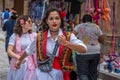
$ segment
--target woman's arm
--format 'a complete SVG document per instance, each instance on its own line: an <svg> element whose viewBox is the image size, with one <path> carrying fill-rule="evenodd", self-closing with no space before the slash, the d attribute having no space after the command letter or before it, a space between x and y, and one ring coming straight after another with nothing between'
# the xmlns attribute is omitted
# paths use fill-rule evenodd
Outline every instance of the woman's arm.
<svg viewBox="0 0 120 80"><path fill-rule="evenodd" d="M13 45L9 45L7 50L7 54L11 57L17 59L21 56L18 55L13 52L14 46Z"/></svg>
<svg viewBox="0 0 120 80"><path fill-rule="evenodd" d="M36 51L36 41L34 40L31 44L26 47L28 48L26 48L24 53L19 57L16 63L16 68L19 69L21 64L25 57L28 57L26 56L31 55L35 53Z"/></svg>
<svg viewBox="0 0 120 80"><path fill-rule="evenodd" d="M78 35L78 32L74 30L71 32L74 33L76 35Z"/></svg>
<svg viewBox="0 0 120 80"><path fill-rule="evenodd" d="M85 47L81 46L83 45L74 44L68 41L66 41L65 44L65 46L71 48L69 49L73 49L73 50L78 52L79 53L85 53L86 51Z"/></svg>
<svg viewBox="0 0 120 80"><path fill-rule="evenodd" d="M81 42L82 45L76 44L78 43L73 43L69 41L67 41L65 36L63 35L62 35L58 37L58 43L69 48L74 50L78 52L79 53L85 53L86 51L86 46ZM80 41L76 38L74 40Z"/></svg>
<svg viewBox="0 0 120 80"><path fill-rule="evenodd" d="M15 66L16 66L17 69L19 69L21 64L25 57L27 57L27 53L25 51L18 59Z"/></svg>
<svg viewBox="0 0 120 80"><path fill-rule="evenodd" d="M100 43L104 43L104 35L102 35L98 37L99 44Z"/></svg>

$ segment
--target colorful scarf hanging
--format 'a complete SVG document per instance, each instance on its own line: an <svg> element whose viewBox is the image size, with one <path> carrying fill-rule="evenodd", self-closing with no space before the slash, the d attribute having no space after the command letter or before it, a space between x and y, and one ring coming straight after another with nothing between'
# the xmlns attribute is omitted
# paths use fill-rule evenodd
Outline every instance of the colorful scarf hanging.
<svg viewBox="0 0 120 80"><path fill-rule="evenodd" d="M85 5L85 6L84 10L85 14L90 14L94 12L94 8L91 7L91 0L86 0Z"/></svg>
<svg viewBox="0 0 120 80"><path fill-rule="evenodd" d="M94 0L94 5L95 11L94 9L93 19L98 26L98 21L100 17L99 16L100 11L101 11L99 7L99 0Z"/></svg>
<svg viewBox="0 0 120 80"><path fill-rule="evenodd" d="M89 14L92 15L93 19L96 24L98 24L99 16L100 11L101 13L101 9L99 7L99 0L93 0L94 6L94 8L92 8L91 4L92 6L91 0L86 0L85 7L85 11L84 9L85 13L85 14Z"/></svg>
<svg viewBox="0 0 120 80"><path fill-rule="evenodd" d="M115 51L115 2L113 2L113 16L112 29L112 33L111 44L111 48L110 51L111 49L109 56L111 60L114 60L116 58Z"/></svg>
<svg viewBox="0 0 120 80"><path fill-rule="evenodd" d="M102 18L105 22L107 30L110 31L111 30L110 27L110 23L109 25L110 19L110 15L109 14L111 10L107 0L103 0L102 3L103 3L102 6L103 4L102 9Z"/></svg>

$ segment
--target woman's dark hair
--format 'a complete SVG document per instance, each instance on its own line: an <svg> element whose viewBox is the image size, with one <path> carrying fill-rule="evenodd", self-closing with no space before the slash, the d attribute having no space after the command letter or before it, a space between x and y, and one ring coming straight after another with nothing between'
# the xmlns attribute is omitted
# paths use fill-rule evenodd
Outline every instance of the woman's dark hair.
<svg viewBox="0 0 120 80"><path fill-rule="evenodd" d="M92 16L88 14L85 14L82 19L83 23L87 22L91 22L92 24Z"/></svg>
<svg viewBox="0 0 120 80"><path fill-rule="evenodd" d="M44 15L42 20L40 26L43 30L44 31L49 29L48 24L47 26L46 19L47 21L49 14L50 16L50 13L55 11L59 14L61 21L61 23L60 28L63 29L64 29L64 25L65 27L64 22L65 21L61 18L60 14L60 10L56 8L51 7L51 8L48 9L45 13L45 15Z"/></svg>
<svg viewBox="0 0 120 80"><path fill-rule="evenodd" d="M20 24L20 20L24 20L24 24L28 19L29 18L31 17L27 15L21 15L17 18L14 28L14 33L19 34L17 35L21 36L23 32L22 31L22 26ZM33 30L29 30L28 33L31 33L32 31Z"/></svg>

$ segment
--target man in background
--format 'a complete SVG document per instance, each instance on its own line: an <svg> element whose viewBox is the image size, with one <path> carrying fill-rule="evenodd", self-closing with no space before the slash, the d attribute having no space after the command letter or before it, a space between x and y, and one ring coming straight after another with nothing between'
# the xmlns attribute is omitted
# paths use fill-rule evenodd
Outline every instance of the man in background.
<svg viewBox="0 0 120 80"><path fill-rule="evenodd" d="M104 37L102 32L98 25L97 25L93 23L92 22L92 16L87 14L86 13L83 17L82 21L84 22L76 26L73 32L74 34L78 36L79 39L83 41L86 45L87 46L87 50L86 54L80 54L78 55L77 53L76 59L77 63L78 73L79 80L97 80L97 67L99 63L100 59L100 50L101 48L100 43L103 43L104 41Z"/></svg>

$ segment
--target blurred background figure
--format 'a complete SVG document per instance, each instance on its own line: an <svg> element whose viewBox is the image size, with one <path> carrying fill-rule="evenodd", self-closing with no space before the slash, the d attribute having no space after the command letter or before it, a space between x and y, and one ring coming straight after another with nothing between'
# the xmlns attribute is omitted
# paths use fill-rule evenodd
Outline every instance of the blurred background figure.
<svg viewBox="0 0 120 80"><path fill-rule="evenodd" d="M78 70L78 74L79 80L97 80L97 67L99 63L100 59L100 50L101 48L100 43L103 43L104 41L104 37L102 32L98 25L94 24L92 21L92 16L88 14L85 14L82 19L83 23L80 24L75 27L74 31L73 31L76 36L77 34L77 37L85 43L87 47L87 53L86 51L85 55L82 55L80 54L76 56L77 66Z"/></svg>
<svg viewBox="0 0 120 80"><path fill-rule="evenodd" d="M13 13L17 13L15 9L13 8L12 7L9 13L10 17L12 14Z"/></svg>
<svg viewBox="0 0 120 80"><path fill-rule="evenodd" d="M2 27L2 11L0 9L0 27Z"/></svg>
<svg viewBox="0 0 120 80"><path fill-rule="evenodd" d="M10 36L13 34L13 30L15 22L16 22L16 18L18 17L17 13L12 12L9 20L5 22L5 23L2 28L3 31L6 31L6 35L5 44L5 48L7 52L7 50ZM9 61L11 60L11 59L8 55Z"/></svg>
<svg viewBox="0 0 120 80"><path fill-rule="evenodd" d="M10 13L9 15L10 11L8 7L7 9L6 7L5 12L4 11L2 15L3 25L7 20L8 22L9 16L10 18Z"/></svg>

